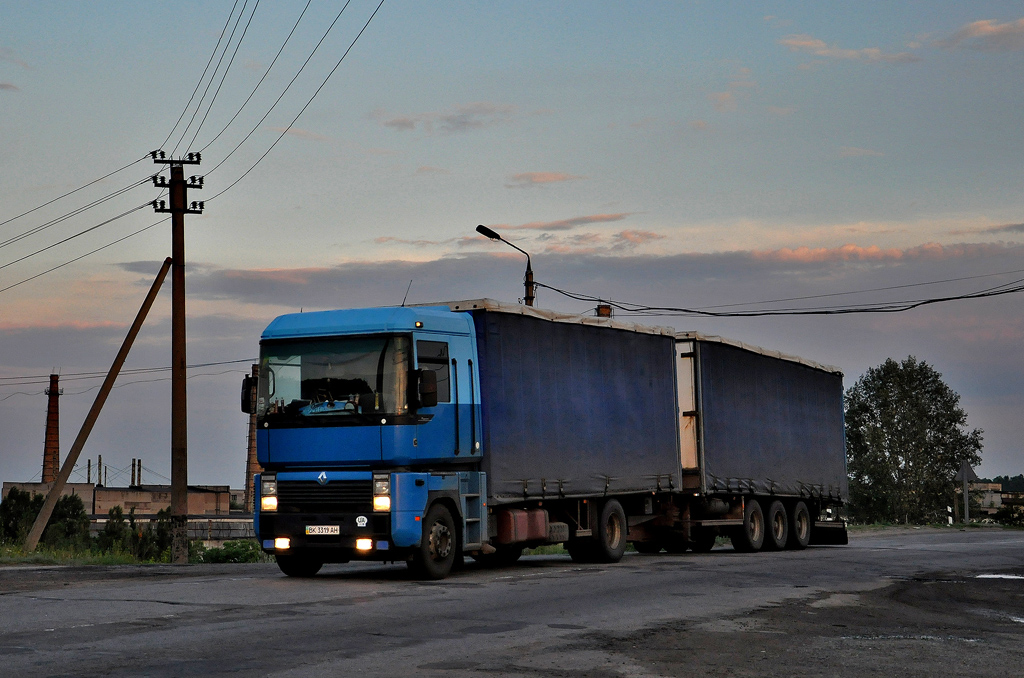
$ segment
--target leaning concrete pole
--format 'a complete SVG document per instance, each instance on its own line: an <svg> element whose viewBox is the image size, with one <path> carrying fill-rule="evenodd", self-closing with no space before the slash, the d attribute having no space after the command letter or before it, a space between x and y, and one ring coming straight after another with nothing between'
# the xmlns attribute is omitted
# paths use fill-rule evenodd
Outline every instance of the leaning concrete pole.
<svg viewBox="0 0 1024 678"><path fill-rule="evenodd" d="M35 550L57 502L104 404L137 335L151 307L173 261L168 257L164 262L101 386L93 404L43 505L26 539L25 550L29 552Z"/></svg>

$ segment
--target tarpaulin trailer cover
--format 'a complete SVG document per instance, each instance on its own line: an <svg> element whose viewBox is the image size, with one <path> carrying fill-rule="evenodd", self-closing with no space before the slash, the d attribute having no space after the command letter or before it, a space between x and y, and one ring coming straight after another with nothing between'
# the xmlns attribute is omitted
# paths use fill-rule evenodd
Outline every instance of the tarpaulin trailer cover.
<svg viewBox="0 0 1024 678"><path fill-rule="evenodd" d="M688 335L698 340L698 402L704 490L708 492L727 491L806 496L820 496L845 499L848 493L844 443L843 395L842 374L835 369L776 357L720 341L701 341L699 335Z"/></svg>
<svg viewBox="0 0 1024 678"><path fill-rule="evenodd" d="M472 310L477 332L484 451L483 458L492 503L497 504L533 499L588 496L677 489L681 486L676 425L676 400L673 364L676 339L667 333L639 332L547 318L540 313L514 312L452 304L454 310Z"/></svg>

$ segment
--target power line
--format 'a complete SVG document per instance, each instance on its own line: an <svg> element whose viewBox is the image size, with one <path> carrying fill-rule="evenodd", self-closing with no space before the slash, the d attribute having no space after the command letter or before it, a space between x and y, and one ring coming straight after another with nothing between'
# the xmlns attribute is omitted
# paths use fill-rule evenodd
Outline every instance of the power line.
<svg viewBox="0 0 1024 678"><path fill-rule="evenodd" d="M1024 291L1024 279L985 290L958 295L872 304L862 304L843 307L789 308L784 309L739 311L710 311L701 309L657 306L651 306L629 302L621 302L579 293L574 293L541 283L536 285L553 291L575 300L607 304L622 311L627 315L707 317L754 317L792 315L823 315L865 313L891 313L908 311L922 306L959 300L986 298Z"/></svg>
<svg viewBox="0 0 1024 678"><path fill-rule="evenodd" d="M190 98L179 117L162 144L160 144L161 147L165 146L173 135L191 104L208 71L209 67L217 53L231 19L239 0L235 0L225 24L220 33L218 40L205 68Z"/></svg>
<svg viewBox="0 0 1024 678"><path fill-rule="evenodd" d="M164 218L148 226L120 238L84 254L64 262L47 270L0 289L0 294L13 288L36 279L89 256L137 235L150 229L168 220L170 218Z"/></svg>
<svg viewBox="0 0 1024 678"><path fill-rule="evenodd" d="M128 168L148 158L148 154L113 171L79 187L73 190L56 197L34 208L10 218L4 221L0 222L0 227L45 207L59 200L78 192Z"/></svg>
<svg viewBox="0 0 1024 678"><path fill-rule="evenodd" d="M802 296L750 302L714 305L700 307L705 310L709 309L756 305L770 303L776 303L859 294L878 291L886 291L955 282L1022 273L1024 269L952 278L940 280L865 289L854 291Z"/></svg>
<svg viewBox="0 0 1024 678"><path fill-rule="evenodd" d="M236 44L230 60L222 75L218 86L210 100L207 110L199 124L195 129L195 133L189 145L190 148L195 142L212 109L213 105L216 100L229 72L250 25L254 17L260 1L256 0L255 4L240 38Z"/></svg>
<svg viewBox="0 0 1024 678"><path fill-rule="evenodd" d="M293 126L323 88L345 59L383 5L386 0L380 0L379 4L336 64L300 111L263 155L247 170L233 182L207 201L213 200L232 188L253 170L275 147ZM346 8L351 0L345 4Z"/></svg>
<svg viewBox="0 0 1024 678"><path fill-rule="evenodd" d="M247 98L223 128L204 146L199 151L204 152L223 134L239 115L255 94L268 75L289 42L307 10L313 0L307 0L306 4L284 42L267 69Z"/></svg>
<svg viewBox="0 0 1024 678"><path fill-rule="evenodd" d="M224 48L207 85L196 107L189 122L182 131L182 134L172 150L172 157L177 150L195 119L218 71L236 30L245 11L248 1L246 0L236 19L227 43Z"/></svg>
<svg viewBox="0 0 1024 678"><path fill-rule="evenodd" d="M0 387L12 385L25 385L37 383L48 383L49 375L26 375L14 377L0 377ZM256 362L257 358L244 358L229 360L191 364L186 366L187 369L195 369L232 364ZM69 373L60 375L62 382L106 377L107 371L97 371L95 372L87 372ZM161 366L159 367L150 367L123 369L118 373L121 375L129 375L151 373L170 370L172 366ZM16 383L1 383L6 381Z"/></svg>
<svg viewBox="0 0 1024 678"><path fill-rule="evenodd" d="M28 230L16 236L13 236L4 241L0 242L0 248L8 246L57 224L67 220L113 198L123 194L148 182L148 178L136 182L85 205Z"/></svg>
<svg viewBox="0 0 1024 678"><path fill-rule="evenodd" d="M216 165L209 171L205 173L208 177L221 166L255 133L285 95L296 80L316 53L352 0L348 0L318 42L312 51L275 101L270 108L256 124L234 148Z"/></svg>
<svg viewBox="0 0 1024 678"><path fill-rule="evenodd" d="M4 264L0 265L0 270L3 269L37 255L97 229L114 221L146 207L151 206L152 202L147 202L140 205L70 236L64 239Z"/></svg>

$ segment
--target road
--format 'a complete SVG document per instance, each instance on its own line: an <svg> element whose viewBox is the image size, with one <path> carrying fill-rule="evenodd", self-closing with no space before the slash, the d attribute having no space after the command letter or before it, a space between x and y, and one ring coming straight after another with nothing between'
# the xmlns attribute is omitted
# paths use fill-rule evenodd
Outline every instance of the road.
<svg viewBox="0 0 1024 678"><path fill-rule="evenodd" d="M802 552L740 554L723 545L706 554L644 556L630 553L616 565L576 565L563 556L530 556L511 568L484 569L471 564L441 583L410 580L403 565L356 564L328 566L312 580L287 579L272 565L69 567L0 567L0 676L202 676L234 674L285 677L361 675L484 677L525 676L859 676L1018 676L1024 663L1024 532L995 529L891 529L854 534L848 547L814 547Z"/></svg>

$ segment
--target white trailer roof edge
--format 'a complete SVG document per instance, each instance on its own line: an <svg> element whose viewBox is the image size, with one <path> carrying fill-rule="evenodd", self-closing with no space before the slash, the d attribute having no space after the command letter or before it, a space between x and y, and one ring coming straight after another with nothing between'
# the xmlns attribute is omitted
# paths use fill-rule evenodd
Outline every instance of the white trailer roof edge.
<svg viewBox="0 0 1024 678"><path fill-rule="evenodd" d="M678 341L700 341L722 343L763 355L804 365L814 369L842 375L842 370L838 367L787 354L719 336L690 331L681 332L672 327L658 326L648 326L593 316L586 316L502 302L492 299L479 299L416 304L410 304L416 306L446 306L455 311L466 311L480 309L495 312L524 315L555 322L609 327L634 332L674 337Z"/></svg>

